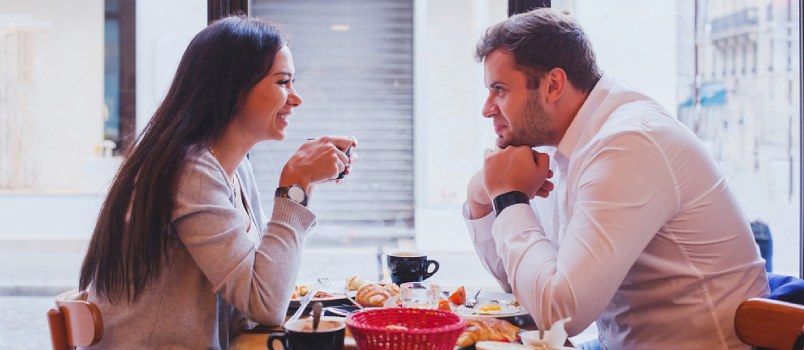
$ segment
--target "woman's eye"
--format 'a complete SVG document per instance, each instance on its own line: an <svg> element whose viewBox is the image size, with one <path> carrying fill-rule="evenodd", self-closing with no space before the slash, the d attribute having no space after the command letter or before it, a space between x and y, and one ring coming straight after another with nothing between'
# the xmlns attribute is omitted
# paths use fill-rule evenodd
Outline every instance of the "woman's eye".
<svg viewBox="0 0 804 350"><path fill-rule="evenodd" d="M278 85L286 85L290 83L292 81L288 79L289 80L282 80L277 82Z"/></svg>

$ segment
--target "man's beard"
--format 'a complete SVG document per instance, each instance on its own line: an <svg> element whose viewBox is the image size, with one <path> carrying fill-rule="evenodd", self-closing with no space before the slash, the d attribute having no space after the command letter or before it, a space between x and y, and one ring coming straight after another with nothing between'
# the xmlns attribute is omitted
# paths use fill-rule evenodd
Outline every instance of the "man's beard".
<svg viewBox="0 0 804 350"><path fill-rule="evenodd" d="M534 147L539 146L554 145L558 142L555 139L555 132L553 128L551 116L547 113L540 101L537 91L533 90L529 95L526 106L523 111L524 116L518 120L522 123L514 128L509 128L511 131L510 137L506 145L504 139L498 139L498 146L503 148L509 145L519 146L524 145Z"/></svg>

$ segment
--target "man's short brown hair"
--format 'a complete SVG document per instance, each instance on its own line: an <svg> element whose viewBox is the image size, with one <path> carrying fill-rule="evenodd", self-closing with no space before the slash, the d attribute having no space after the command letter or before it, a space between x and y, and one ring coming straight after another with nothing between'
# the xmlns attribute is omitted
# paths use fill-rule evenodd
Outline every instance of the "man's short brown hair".
<svg viewBox="0 0 804 350"><path fill-rule="evenodd" d="M503 49L512 53L519 68L528 75L528 88L537 88L539 79L552 68L561 68L566 72L569 81L577 88L585 92L591 91L601 76L592 46L582 28L578 23L568 16L548 8L542 8L513 16L489 28L477 44L476 57L480 62L494 50Z"/></svg>

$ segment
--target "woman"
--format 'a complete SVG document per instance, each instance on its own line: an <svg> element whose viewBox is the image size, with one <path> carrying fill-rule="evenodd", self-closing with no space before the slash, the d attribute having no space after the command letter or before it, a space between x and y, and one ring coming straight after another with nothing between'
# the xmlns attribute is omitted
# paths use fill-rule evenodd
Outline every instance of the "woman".
<svg viewBox="0 0 804 350"><path fill-rule="evenodd" d="M303 101L293 88L294 67L285 35L274 25L252 18L228 16L198 33L186 50L167 95L117 174L102 208L81 271L80 288L88 290L90 299L100 306L104 320L104 336L97 348L226 348L231 337L236 335L244 317L263 324L279 325L284 319L299 266L302 242L316 220L306 206L313 184L330 181L348 169L351 158L342 152L357 142L346 137L324 137L306 142L293 154L282 170L270 221L264 217L247 154L258 141L283 139L293 109Z"/></svg>

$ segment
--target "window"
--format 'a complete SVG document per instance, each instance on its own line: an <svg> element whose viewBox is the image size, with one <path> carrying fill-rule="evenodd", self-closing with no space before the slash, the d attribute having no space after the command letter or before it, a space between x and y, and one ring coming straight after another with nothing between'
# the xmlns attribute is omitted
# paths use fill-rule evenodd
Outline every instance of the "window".
<svg viewBox="0 0 804 350"><path fill-rule="evenodd" d="M709 66L699 65L694 77L699 77L700 86L696 86L696 78L679 75L679 91L687 91L678 97L679 101L695 101L694 105L684 102L679 103L678 115L699 137L708 146L743 208L754 229L759 230L760 223L768 225L772 234L773 250L763 250L771 244L763 237L756 236L764 254L771 262L774 271L785 274L797 275L800 263L801 231L799 217L801 192L800 133L800 39L797 35L800 18L798 5L787 1L765 1L746 3L703 1L696 7L690 4L678 6L678 16L690 21L703 21L711 31L703 30L692 35L679 34L679 47L696 47L699 53L715 47L720 50L731 74L720 76L711 74ZM749 64L751 74L736 74L735 70L745 73ZM706 56L698 55L694 59L700 63ZM756 66L770 68L765 71L757 71ZM750 46L752 53L749 58L746 51ZM679 66L680 71L688 68Z"/></svg>
<svg viewBox="0 0 804 350"><path fill-rule="evenodd" d="M311 205L318 217L317 243L345 242L355 244L413 237L414 217L413 162L413 1L331 0L310 1L274 0L255 1L251 2L250 15L277 21L290 32L296 72L296 87L305 102L291 117L287 140L280 142L262 143L255 148L250 156L265 201L271 202L281 168L288 158L307 138L328 135L354 135L360 140L356 170L341 186L317 186Z"/></svg>

